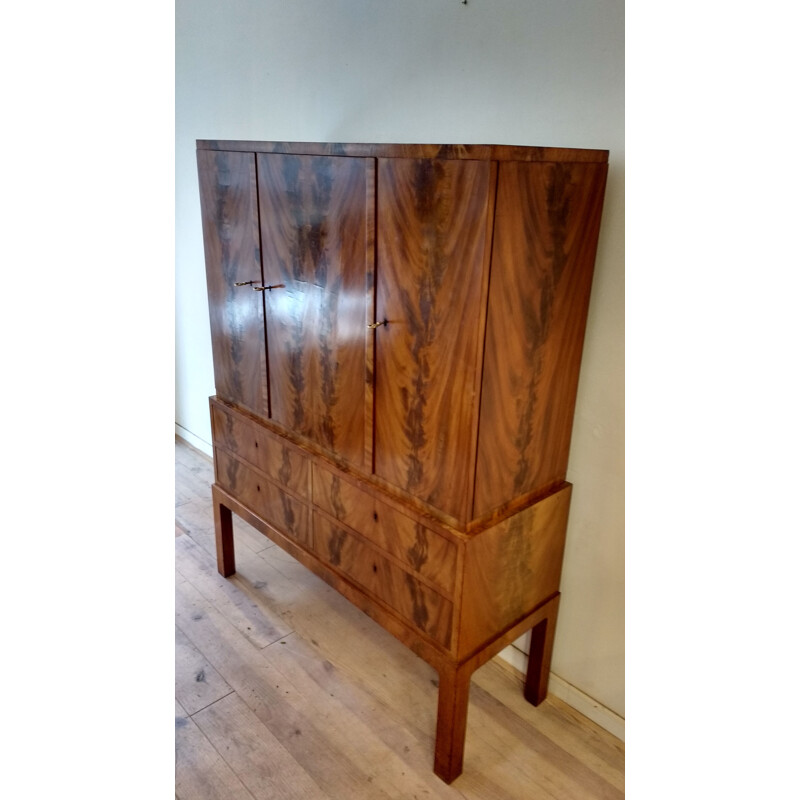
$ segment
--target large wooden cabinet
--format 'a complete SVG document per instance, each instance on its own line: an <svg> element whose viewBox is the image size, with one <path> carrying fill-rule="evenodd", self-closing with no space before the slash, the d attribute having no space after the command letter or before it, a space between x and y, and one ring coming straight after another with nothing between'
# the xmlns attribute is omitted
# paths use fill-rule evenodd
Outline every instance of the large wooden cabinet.
<svg viewBox="0 0 800 800"><path fill-rule="evenodd" d="M381 145L198 141L197 150L216 389L211 405L215 468L214 498L219 570L225 576L235 572L231 511L247 520L346 596L438 670L440 677L434 771L448 783L461 774L470 676L474 670L527 630L533 629L525 696L537 705L546 695L571 486L565 479L576 392L607 169L607 151L499 146Z"/></svg>

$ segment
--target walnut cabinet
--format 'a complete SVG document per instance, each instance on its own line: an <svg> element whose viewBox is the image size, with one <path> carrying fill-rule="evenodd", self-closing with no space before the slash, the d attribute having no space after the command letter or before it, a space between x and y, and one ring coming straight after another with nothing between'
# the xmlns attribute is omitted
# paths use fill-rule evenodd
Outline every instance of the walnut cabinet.
<svg viewBox="0 0 800 800"><path fill-rule="evenodd" d="M581 355L607 170L607 151L501 146L380 145L197 141L197 153L216 392L210 401L215 465L214 499L219 572L227 576L235 571L231 512L238 514L293 555L436 668L440 676L434 771L448 783L461 773L471 672L529 629L533 631L525 696L536 705L546 696L571 486L565 479Z"/></svg>

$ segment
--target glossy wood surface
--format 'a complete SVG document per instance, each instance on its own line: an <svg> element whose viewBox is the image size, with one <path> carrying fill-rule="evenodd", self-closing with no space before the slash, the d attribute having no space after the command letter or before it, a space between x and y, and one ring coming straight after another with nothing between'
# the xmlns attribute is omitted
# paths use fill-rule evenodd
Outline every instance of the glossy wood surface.
<svg viewBox="0 0 800 800"><path fill-rule="evenodd" d="M224 489L239 498L241 502L266 521L305 546L310 548L312 540L308 507L262 475L220 448L215 448L215 460L216 482Z"/></svg>
<svg viewBox="0 0 800 800"><path fill-rule="evenodd" d="M313 500L317 506L399 561L406 569L411 570L444 594L452 596L455 585L457 558L457 546L441 535L329 471L314 464L313 469Z"/></svg>
<svg viewBox="0 0 800 800"><path fill-rule="evenodd" d="M311 452L312 503L325 511L311 509L307 502L288 494L262 474L216 446L214 496L220 571L230 575L234 562L229 519L232 510L293 555L413 649L439 671L441 688L433 770L448 783L462 771L470 674L532 625L538 626L548 616L542 609L557 596L571 486L565 483L559 491L497 525L468 536L454 536L458 544L431 530L425 530L424 549L418 537L422 526L415 524L415 543L410 549L402 545L410 542L410 519L320 463ZM526 690L533 702L539 702L546 691L554 618L538 628L532 642L532 666ZM456 568L454 593L443 592L431 578L439 579L451 568ZM212 401L212 407L243 424L260 425L245 415ZM215 424L214 435L226 436L230 428ZM432 551L440 561L426 566ZM297 445L290 446L298 457L304 457ZM402 550L414 563L403 560Z"/></svg>
<svg viewBox="0 0 800 800"><path fill-rule="evenodd" d="M252 285L260 285L262 279L259 241L255 157L249 153L198 151L197 155L215 382L217 395L241 404L255 413L268 416L268 395L264 333L263 302L260 293L252 291ZM237 287L236 282L252 284Z"/></svg>
<svg viewBox="0 0 800 800"><path fill-rule="evenodd" d="M558 609L560 601L560 595L556 595L548 604L548 613L546 617L531 627L528 664L524 691L525 699L536 707L546 700L555 634Z"/></svg>
<svg viewBox="0 0 800 800"><path fill-rule="evenodd" d="M439 666L439 691L434 766L434 772L448 784L461 774L463 766L469 699L470 680L473 673L521 635L525 630L531 630L529 663L523 691L525 698L533 705L538 705L545 699L548 685L556 619L560 596L556 594L540 604L502 633L466 659Z"/></svg>
<svg viewBox="0 0 800 800"><path fill-rule="evenodd" d="M437 712L437 732L434 751L434 771L445 783L449 784L462 773L463 767L470 683L472 670L463 665L439 671L439 688Z"/></svg>
<svg viewBox="0 0 800 800"><path fill-rule="evenodd" d="M266 320L272 419L358 466L365 464L365 423L372 410L367 409L366 382L372 366L367 361L367 323L372 311L372 251L367 248L373 210L367 201L372 191L372 164L366 160L267 154L257 155L264 285L280 287L265 292Z"/></svg>
<svg viewBox="0 0 800 800"><path fill-rule="evenodd" d="M197 140L197 149L278 153L301 155L324 155L353 157L396 158L501 161L567 162L606 163L608 159L608 150L486 144L460 144L359 143L275 142L216 140Z"/></svg>
<svg viewBox="0 0 800 800"><path fill-rule="evenodd" d="M526 697L538 704L546 693L571 490L564 479L607 166L605 151L472 146L198 142L211 307L223 310L223 323L212 323L215 364L231 381L211 404L217 480L212 489L219 572L227 576L235 571L232 513L256 529L245 545L258 551L260 533L298 560L419 655L439 673L439 708L433 759L436 773L448 783L462 772L471 673L533 626ZM245 295L264 302L260 354L242 353L240 328L223 324ZM258 284L271 290L231 292L230 283L243 280L248 253L251 263L264 263Z"/></svg>
<svg viewBox="0 0 800 800"><path fill-rule="evenodd" d="M217 403L211 404L213 438L215 443L248 462L274 481L303 497L309 497L310 468L308 460L283 440L249 421L241 415L233 413Z"/></svg>
<svg viewBox="0 0 800 800"><path fill-rule="evenodd" d="M473 456L471 436L475 394L474 372L478 353L478 329L474 321L479 320L491 170L487 161L435 161L394 159L378 161L376 319L389 322L375 331L375 474L460 520L465 519Z"/></svg>
<svg viewBox="0 0 800 800"><path fill-rule="evenodd" d="M215 502L214 507L214 523L218 573L225 577L232 576L236 572L233 533L232 513L229 509Z"/></svg>
<svg viewBox="0 0 800 800"><path fill-rule="evenodd" d="M606 165L504 163L500 164L482 388L474 516L478 518L521 494L545 492L565 479L583 342L606 175Z"/></svg>
<svg viewBox="0 0 800 800"><path fill-rule="evenodd" d="M446 647L450 646L453 604L440 594L415 578L412 574L384 556L378 549L371 546L344 527L314 511L313 516L315 552L328 564L354 582L372 596L386 603L401 615L407 623Z"/></svg>
<svg viewBox="0 0 800 800"><path fill-rule="evenodd" d="M559 490L523 511L476 535L467 549L464 570L464 592L461 613L462 622L458 647L460 659L492 640L498 631L509 627L559 591L560 579L572 486L565 483Z"/></svg>

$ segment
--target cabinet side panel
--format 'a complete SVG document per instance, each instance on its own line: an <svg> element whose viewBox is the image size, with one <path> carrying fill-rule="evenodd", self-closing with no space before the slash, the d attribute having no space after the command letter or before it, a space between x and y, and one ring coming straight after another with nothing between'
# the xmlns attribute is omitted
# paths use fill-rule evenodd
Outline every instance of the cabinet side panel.
<svg viewBox="0 0 800 800"><path fill-rule="evenodd" d="M504 163L500 165L480 415L474 517L480 517L521 495L546 491L565 479L580 365L607 169L606 165Z"/></svg>
<svg viewBox="0 0 800 800"><path fill-rule="evenodd" d="M489 162L465 161L433 161L396 159L378 161L376 318L389 321L375 333L375 474L461 521L466 518L472 458L472 433L480 308L491 169Z"/></svg>
<svg viewBox="0 0 800 800"><path fill-rule="evenodd" d="M464 581L462 593L459 657L463 658L532 611L559 590L572 485L565 484L562 489L493 527L476 534L466 545Z"/></svg>
<svg viewBox="0 0 800 800"><path fill-rule="evenodd" d="M262 280L259 240L255 163L255 157L252 153L198 151L197 158L206 264L206 270L216 392L218 396L241 405L262 417L268 415L268 394L264 338L263 301L259 293L252 290L252 285L260 285Z"/></svg>
<svg viewBox="0 0 800 800"><path fill-rule="evenodd" d="M279 286L265 294L272 408L272 419L360 468L365 461L365 404L366 322L372 304L370 283L372 260L368 247L372 213L366 183L372 176L369 161L361 159L259 154L258 175L265 285Z"/></svg>

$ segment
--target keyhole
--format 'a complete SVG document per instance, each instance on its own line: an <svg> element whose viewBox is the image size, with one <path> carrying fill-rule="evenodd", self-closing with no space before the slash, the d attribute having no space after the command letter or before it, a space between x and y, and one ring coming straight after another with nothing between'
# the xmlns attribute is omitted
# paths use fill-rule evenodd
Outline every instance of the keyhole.
<svg viewBox="0 0 800 800"><path fill-rule="evenodd" d="M258 448L258 442L256 441L254 442L255 448Z"/></svg>
<svg viewBox="0 0 800 800"><path fill-rule="evenodd" d="M373 518L377 523L378 519L378 515L377 512L374 512L373 514Z"/></svg>

